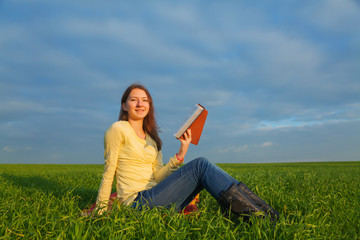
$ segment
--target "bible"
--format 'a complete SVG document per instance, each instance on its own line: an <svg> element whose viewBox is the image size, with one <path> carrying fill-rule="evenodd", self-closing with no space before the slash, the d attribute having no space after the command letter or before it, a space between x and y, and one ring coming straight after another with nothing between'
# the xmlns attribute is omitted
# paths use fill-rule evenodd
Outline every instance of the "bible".
<svg viewBox="0 0 360 240"><path fill-rule="evenodd" d="M181 138L187 129L191 129L192 139L191 143L195 145L197 145L199 141L202 132L207 116L208 112L204 107L199 104L195 104L194 108L193 109L189 114L187 118L184 121L179 128L174 134L174 135L177 139Z"/></svg>

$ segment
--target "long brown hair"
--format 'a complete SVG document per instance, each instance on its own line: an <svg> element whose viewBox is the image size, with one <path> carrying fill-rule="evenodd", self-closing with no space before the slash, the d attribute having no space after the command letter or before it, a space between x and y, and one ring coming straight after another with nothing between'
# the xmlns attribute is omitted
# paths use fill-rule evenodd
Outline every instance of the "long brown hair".
<svg viewBox="0 0 360 240"><path fill-rule="evenodd" d="M123 109L123 104L125 104L131 91L134 89L139 89L144 90L146 94L149 102L149 111L143 122L143 129L145 133L149 134L152 139L156 142L157 148L160 151L162 147L162 142L159 136L158 131L159 133L159 128L157 124L155 116L155 112L152 98L149 92L145 86L136 83L129 86L125 91L121 99L121 107L119 117L119 121L122 120L128 121L128 112L124 110Z"/></svg>

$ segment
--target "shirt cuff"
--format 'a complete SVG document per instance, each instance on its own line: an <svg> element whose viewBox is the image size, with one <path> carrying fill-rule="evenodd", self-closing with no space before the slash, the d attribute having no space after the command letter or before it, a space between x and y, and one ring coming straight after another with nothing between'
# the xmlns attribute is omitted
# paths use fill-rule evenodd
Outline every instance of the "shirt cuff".
<svg viewBox="0 0 360 240"><path fill-rule="evenodd" d="M178 168L183 162L184 161L179 161L176 155L175 155L171 158L170 159L170 166L173 168Z"/></svg>

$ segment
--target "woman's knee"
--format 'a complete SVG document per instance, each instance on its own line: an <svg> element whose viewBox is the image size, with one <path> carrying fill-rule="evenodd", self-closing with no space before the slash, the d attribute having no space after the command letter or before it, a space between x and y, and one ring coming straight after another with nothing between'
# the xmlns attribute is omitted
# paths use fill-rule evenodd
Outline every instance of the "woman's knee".
<svg viewBox="0 0 360 240"><path fill-rule="evenodd" d="M191 161L192 162L198 166L203 167L205 167L212 164L207 158L203 157L198 157L200 158L197 158Z"/></svg>

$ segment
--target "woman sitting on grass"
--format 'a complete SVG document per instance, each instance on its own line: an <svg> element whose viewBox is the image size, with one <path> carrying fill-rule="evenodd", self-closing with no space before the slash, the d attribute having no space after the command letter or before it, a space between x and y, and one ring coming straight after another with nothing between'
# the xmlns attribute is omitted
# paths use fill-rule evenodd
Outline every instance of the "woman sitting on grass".
<svg viewBox="0 0 360 240"><path fill-rule="evenodd" d="M180 139L181 144L178 152L164 166L161 152L162 142L158 134L158 127L155 120L152 96L144 86L137 84L133 84L127 88L122 97L119 121L115 122L105 133L104 148L105 168L96 203L96 210L101 214L106 210L114 178L116 177L117 198L119 202L137 209L160 207L169 208L173 206L179 212L191 202L194 197L204 188L224 207L239 215L249 215L256 212L262 212L272 218L279 216L277 212L252 192L243 184L233 178L221 169L204 158L198 158L179 168L183 161L191 141L191 131L187 130Z"/></svg>

